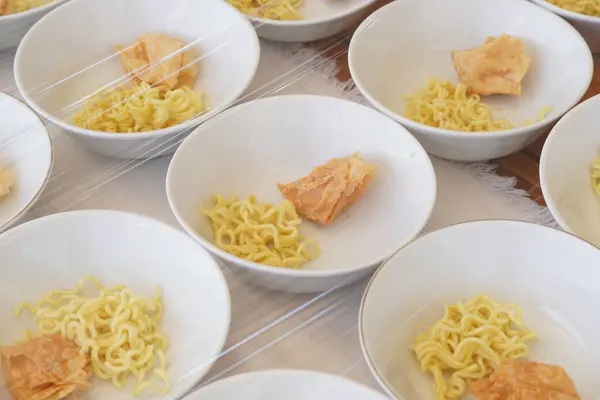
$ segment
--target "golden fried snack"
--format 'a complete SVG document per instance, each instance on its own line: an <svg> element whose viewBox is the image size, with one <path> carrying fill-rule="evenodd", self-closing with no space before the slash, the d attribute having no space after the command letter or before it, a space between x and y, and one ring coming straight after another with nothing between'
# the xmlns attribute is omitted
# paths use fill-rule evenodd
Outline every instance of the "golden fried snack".
<svg viewBox="0 0 600 400"><path fill-rule="evenodd" d="M467 85L472 93L483 95L502 94L520 96L522 92L521 82L530 67L532 59L526 52L523 41L505 34L498 37L488 37L483 45L474 49L451 52L452 63L461 82Z"/></svg>
<svg viewBox="0 0 600 400"><path fill-rule="evenodd" d="M493 374L488 378L475 381L470 386L472 393L480 400L581 400L573 382L564 369L558 366L541 363L508 359L502 362Z"/></svg>
<svg viewBox="0 0 600 400"><path fill-rule="evenodd" d="M78 393L89 389L91 373L90 361L87 355L82 356L79 349L75 343L58 335L51 335L31 339L18 344L0 349L0 359L2 363L2 371L5 381L15 400L61 400Z"/></svg>
<svg viewBox="0 0 600 400"><path fill-rule="evenodd" d="M289 184L277 184L278 188L285 198L293 203L298 213L311 220L326 225L331 223L338 214L351 205L360 197L364 188L369 182L376 167L365 163L359 153L348 157L329 160L326 164L316 167L309 175Z"/></svg>
<svg viewBox="0 0 600 400"><path fill-rule="evenodd" d="M118 46L122 66L125 73L133 76L135 81L142 81L152 85L163 84L173 89L185 86L193 88L198 74L198 68L196 64L196 53L190 49L180 51L186 46L183 41L160 34L144 34L139 37L136 42L126 48Z"/></svg>

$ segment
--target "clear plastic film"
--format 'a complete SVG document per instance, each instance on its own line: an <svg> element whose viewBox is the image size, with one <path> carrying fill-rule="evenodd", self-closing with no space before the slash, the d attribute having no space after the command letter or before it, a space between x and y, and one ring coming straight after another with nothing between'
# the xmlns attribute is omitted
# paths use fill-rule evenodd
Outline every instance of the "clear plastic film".
<svg viewBox="0 0 600 400"><path fill-rule="evenodd" d="M126 5L127 12L81 13L99 0L56 1L59 8L33 28L39 30L26 36L17 54L13 48L0 54L0 169L14 174L15 190L0 202L0 227L7 229L0 238L0 346L18 340L26 327L35 330L31 317L13 317L13 308L22 301L34 301L51 290L73 287L87 274L107 268L107 285L125 284L149 297L152 283L158 284L166 302L165 314L212 316L189 324L177 319L177 326L193 326L194 331L175 331L168 339L186 359L184 365L166 355L171 392L162 396L143 391L136 399L190 399L203 388L238 374L254 371L296 369L315 371L343 377L374 389L373 394L355 399L374 400L384 396L365 359L360 338L359 311L369 276L379 262L358 273L319 284L317 293L291 293L260 287L252 275L215 257L226 281L226 296L220 291L221 277L216 271L194 273L195 264L186 266L184 261L167 262L160 257L190 250L191 239L174 216L164 187L173 152L198 125L207 126L220 120L222 111L254 100L283 95L320 95L367 104L352 83L338 81L339 59L346 57L351 33L341 33L312 45L271 42L247 33L254 28L263 36L276 36L279 25L252 18L252 26L232 9L207 4L207 12L190 21L187 14L199 11L191 1L179 0L161 15L158 5L130 19L133 7ZM166 127L162 135L127 133L113 141L114 133L87 132L71 125L74 115L96 95L131 83L133 76L122 73L119 46L128 46L142 33L171 33L187 41L186 46L160 60L164 64L193 47L197 55L174 72L199 64L199 76L195 88L206 95L208 109L179 126ZM437 159L432 161L438 178L438 201L425 231L467 220L482 218L505 218L534 219L520 209L509 208L475 178L487 167L475 166L472 171ZM78 231L63 235L61 229L73 229L69 222L55 222L56 235L38 221L49 221L52 215L80 210L117 210L132 214L127 217L110 213L84 217ZM92 380L92 388L78 399L132 399L131 386L117 392L109 382ZM360 12L373 1L350 0L353 15L333 30L355 26ZM324 6L307 5L306 13L324 12L328 18L341 10ZM23 273L15 260L30 260L40 274ZM111 236L118 238L137 235L134 252ZM479 208L458 200L463 191L469 192ZM13 398L4 381L0 381L0 400ZM180 235L188 236L171 249L161 249L163 234L166 247ZM148 262L147 274L164 279L155 283L141 277L146 267L139 262ZM202 293L178 292L198 282ZM103 246L78 248L87 241L107 241ZM28 119L24 103L41 116ZM297 31L306 40L321 33ZM103 260L87 268L88 256ZM38 138L45 126L51 141ZM500 181L499 188L509 190L511 182ZM189 184L193 186L195 171L189 170ZM14 42L15 31L4 40ZM176 282L190 278L189 286ZM361 28L377 23L376 17ZM299 291L292 281L288 289ZM287 2L277 2L280 7L290 6ZM168 367L177 364L175 375ZM177 230L164 230L163 223ZM284 34L282 41L294 41ZM47 262L48 271L40 269ZM121 260L122 270L115 266Z"/></svg>
<svg viewBox="0 0 600 400"><path fill-rule="evenodd" d="M0 90L5 94L0 101L2 119L21 118L28 112L22 107L28 102L36 103L35 111L46 117L17 125L3 124L14 131L3 134L0 140L4 153L0 158L2 170L12 174L14 189L3 203L7 215L22 206L22 200L33 206L25 214L13 215L2 222L14 229L6 231L1 246L7 246L4 280L16 276L15 286L25 285L28 278L33 282L28 289L5 291L2 301L3 326L11 326L2 335L2 346L23 338L24 329L37 330L32 316L25 311L18 317L13 315L14 308L22 301L34 302L49 291L74 287L92 268L73 271L73 257L84 263L86 257L74 249L66 260L51 253L67 250L58 243L53 250L37 244L39 239L27 239L32 232L16 228L37 219L76 210L120 210L149 217L181 229L167 203L164 185L170 156L152 157L172 153L197 124L171 134L142 141L129 140L125 146L89 141L68 133L55 122L68 121L95 95L127 84L132 78L120 72L118 45L128 45L119 41L100 43L87 50L71 48L71 57L56 44L64 38L37 37L36 45L56 49L37 63L37 51L25 54L15 63L15 51L9 49L0 55ZM320 293L298 294L269 290L248 282L243 273L219 261L231 296L230 323L222 349L210 357L193 361L198 364L175 376L169 371L171 393L159 396L148 389L136 398L181 398L184 394L221 379L244 372L269 369L307 369L349 377L370 385L374 383L363 360L358 339L357 312L365 280L345 288L345 281ZM251 54L259 44L246 34L244 24L220 25L217 18L202 36L183 35L190 46L198 49L198 57L190 62L201 66L198 85L210 100L210 118L227 108L255 99L284 94L307 94L343 96L346 90L345 84L333 81L337 68L334 60L345 55L350 36L341 34L316 46L287 45L261 42L260 65L240 66L240 62L258 63L259 57ZM20 253L38 252L50 264L66 262L47 277L43 271L37 278L21 273L13 263ZM81 398L132 398L131 385L117 393L110 383L94 378L91 390L83 393ZM201 330L168 338L169 342L185 339L189 348L207 346ZM132 285L144 295L150 294L145 285L121 281L118 276L103 283ZM105 229L97 225L79 233L93 241ZM73 34L81 24L75 21L64 33L65 37ZM0 398L13 399L3 380ZM45 127L50 134L50 143L36 136ZM167 282L156 282L166 298L170 289ZM124 35L133 39L147 30ZM24 176L36 167L39 171L36 176ZM129 273L123 269L121 279L130 280ZM58 29L62 23L55 19L52 29ZM178 54L165 56L165 63ZM218 301L205 307L220 307ZM167 366L173 363L167 351ZM229 65L231 72L218 71ZM44 177L44 169L52 171ZM34 228L39 235L43 228ZM165 313L178 311L166 308ZM243 79L250 85L245 89ZM246 51L247 55L234 55Z"/></svg>

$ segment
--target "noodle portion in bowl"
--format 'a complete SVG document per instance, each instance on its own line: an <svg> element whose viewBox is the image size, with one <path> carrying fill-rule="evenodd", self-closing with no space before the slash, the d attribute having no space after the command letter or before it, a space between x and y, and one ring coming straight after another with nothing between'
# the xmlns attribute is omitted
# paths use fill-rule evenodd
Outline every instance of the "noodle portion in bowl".
<svg viewBox="0 0 600 400"><path fill-rule="evenodd" d="M288 21L291 20L301 20L305 18L298 10L303 4L303 0L226 0L232 5L241 12L250 16L274 20Z"/></svg>
<svg viewBox="0 0 600 400"><path fill-rule="evenodd" d="M167 340L160 331L159 327L163 312L162 295L157 291L153 298L141 297L125 286L120 285L110 288L102 286L93 276L86 276L72 289L52 291L34 303L21 303L14 310L16 317L26 310L33 313L38 330L34 332L27 331L24 344L36 338L58 335L74 343L79 349L80 354L89 358L93 375L97 378L111 381L116 388L123 389L131 376L136 380L131 392L136 396L147 390L166 395L170 390L170 383L166 373L167 365L165 353L167 349ZM96 293L87 295L86 283L91 283Z"/></svg>
<svg viewBox="0 0 600 400"><path fill-rule="evenodd" d="M574 12L590 16L596 17L600 17L600 0L545 0L549 3L558 7Z"/></svg>
<svg viewBox="0 0 600 400"><path fill-rule="evenodd" d="M405 97L405 116L416 122L443 129L472 132L479 131L495 131L513 128L512 124L504 119L494 119L491 108L480 100L480 96L476 94L468 94L468 88L464 83L459 83L455 86L449 81L443 81L434 77L428 81L427 86L419 90L414 95Z"/></svg>
<svg viewBox="0 0 600 400"><path fill-rule="evenodd" d="M478 296L466 302L447 306L443 318L430 327L426 332L418 335L414 347L414 351L423 372L428 371L434 376L436 400L455 400L461 398L472 381L487 378L498 368L503 360L521 358L527 356L529 348L527 342L536 338L538 334L525 328L522 318L522 311L518 306L499 303L486 296ZM443 374L451 370L450 378L446 379Z"/></svg>
<svg viewBox="0 0 600 400"><path fill-rule="evenodd" d="M49 4L55 0L0 0L0 16L10 15L23 12Z"/></svg>
<svg viewBox="0 0 600 400"><path fill-rule="evenodd" d="M192 90L188 87L184 87L173 90L164 85L151 87L148 83L142 82L132 88L120 87L116 89L102 92L91 98L85 105L73 118L74 124L83 128L99 131L117 133L130 133L151 131L173 126L202 114L208 110L203 94Z"/></svg>
<svg viewBox="0 0 600 400"><path fill-rule="evenodd" d="M289 268L297 268L301 265L318 257L320 250L316 241L303 239L297 226L302 223L292 202L285 200L278 204L258 203L255 197L251 196L246 200L240 200L234 195L229 201L218 195L213 196L214 206L206 210L201 210L203 214L210 218L215 237L214 242L217 247L229 253L246 260L276 267Z"/></svg>
<svg viewBox="0 0 600 400"><path fill-rule="evenodd" d="M506 119L495 119L491 107L481 101L480 95L473 93L469 93L469 89L466 84L460 83L454 85L449 81L433 77L429 79L427 85L419 90L414 94L405 98L405 108L404 115L413 121L437 128L467 132L489 132L513 129L514 125ZM541 109L537 117L533 120L525 121L522 125L528 125L543 120L553 107L548 106Z"/></svg>

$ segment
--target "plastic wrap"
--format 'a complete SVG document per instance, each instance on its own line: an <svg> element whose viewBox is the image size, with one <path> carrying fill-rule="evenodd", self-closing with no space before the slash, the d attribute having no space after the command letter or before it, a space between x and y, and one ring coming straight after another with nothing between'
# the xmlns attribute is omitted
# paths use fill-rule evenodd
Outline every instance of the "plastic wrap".
<svg viewBox="0 0 600 400"><path fill-rule="evenodd" d="M117 210L148 217L174 228L191 241L172 211L165 186L171 155L197 124L218 121L225 109L253 100L286 94L309 94L341 98L364 104L368 103L350 83L337 80L338 68L334 61L346 56L350 36L346 33L307 47L294 44L278 44L256 37L254 29L264 36L286 41L298 38L309 41L358 22L358 12L373 1L346 0L358 5L336 26L321 24L316 30L280 31L281 25L254 21L251 26L243 16L231 17L231 26L204 16L190 22L185 14L202 0L177 0L181 7L157 16L150 12L128 25L128 14L114 14L110 9L92 17L71 12L68 22L54 19L46 34L27 35L17 54L14 49L0 53L0 91L26 103L45 119L32 118L31 129L46 126L51 140L49 144L32 145L24 134L29 128L0 137L0 168L18 165L26 159L51 167L51 173L36 184L43 190L31 192L23 213L16 214L6 221L0 220L0 228L12 228L0 234L0 267L18 273L19 266L3 257L3 246L12 246L9 254L41 258L44 251L53 254L51 248L40 249L23 241L15 251L14 242L28 223L57 214L78 210ZM319 293L290 293L272 290L250 283L241 270L216 259L215 271L223 271L230 300L230 322L225 342L213 356L203 358L179 376L171 376L172 382L198 375L187 393L172 393L162 396L145 394L137 398L175 400L188 398L206 386L245 372L293 369L316 371L347 378L373 389L374 397L343 397L348 400L374 400L385 393L365 360L360 335L359 316L361 303L370 274L378 265L369 265L359 279L348 285L342 280ZM108 141L101 131L92 135L72 132L64 126L75 110L99 88L126 82L115 46L131 43L137 36L153 30L153 25L166 32L183 33L181 38L204 50L197 60L207 68L201 82L209 95L230 84L236 87L213 97L211 114L187 126L166 131L164 136L150 138L139 135L140 140ZM470 220L496 218L517 219L538 222L546 216L514 190L512 180L492 176L493 168L486 164L458 165L429 156L420 148L426 162L420 164L427 169L429 202L413 201L416 207L428 207L425 219L407 242L422 232ZM10 295L0 290L0 346L15 338L10 311L16 302L34 299L16 298L21 289L13 287ZM9 97L0 97L0 134L4 124L2 118L9 119L16 114L10 107L23 111L24 105ZM203 345L204 333L202 328L185 334L186 346ZM60 6L51 16L55 16L73 4L91 4L100 0L71 0ZM70 38L79 33L88 40L68 50ZM20 142L25 150L5 158L3 152ZM81 226L81 236L97 237L94 226ZM5 385L0 379L0 400L13 400ZM82 277L75 261L71 260L73 285ZM39 276L31 276L36 288L51 290ZM190 34L184 32L202 24L211 27L206 32ZM105 399L100 391L82 395L82 400ZM111 400L134 398L126 390ZM108 24L92 22L94 17L99 21L114 20L115 33ZM515 208L497 193L517 199ZM140 220L135 228L151 227L152 223ZM11 44L5 39L0 34L0 49ZM64 241L59 232L48 243ZM414 152L404 158L415 162L419 155ZM85 258L80 251L73 250L73 257ZM42 16L32 13L30 23ZM61 259L48 256L49 264ZM37 56L38 52L47 52L47 58ZM117 272L112 279L118 283L120 276ZM61 31L58 39L49 33ZM421 386L432 388L428 381Z"/></svg>
<svg viewBox="0 0 600 400"><path fill-rule="evenodd" d="M193 389L226 377L248 371L271 369L307 369L343 376L376 387L361 353L357 327L358 310L366 279L344 288L334 287L322 293L312 294L296 294L273 291L249 284L243 277L222 263L222 268L228 284L232 302L230 328L226 343L211 369ZM101 209L114 209L145 215L179 228L165 197L164 181L170 157L134 160L108 158L91 152L54 123L44 120L52 140L52 171L41 197L27 214L19 216L19 221L10 225L16 226L41 217L72 210ZM308 88L302 88L304 78L313 71L323 67L330 68L326 62L344 54L348 38L340 37L323 46L324 51L319 54L307 50L304 59L292 68L288 65L279 66L281 76L273 76L274 71L258 71L255 84L241 100L277 94L283 90L289 93L315 92L308 79ZM13 75L14 49L0 54L0 91L22 100ZM76 78L78 71L72 71L71 75L52 78L57 86L62 80ZM276 53L281 49L266 42L262 52ZM36 93L44 94L53 91L51 84L36 88ZM12 398L4 386L0 391L0 399ZM178 138L169 144L174 149L182 139ZM202 368L212 360L204 360L197 368ZM23 136L14 135L11 140L23 140ZM34 149L27 157L37 157ZM291 44L291 49L305 51ZM5 299L12 302L16 299Z"/></svg>

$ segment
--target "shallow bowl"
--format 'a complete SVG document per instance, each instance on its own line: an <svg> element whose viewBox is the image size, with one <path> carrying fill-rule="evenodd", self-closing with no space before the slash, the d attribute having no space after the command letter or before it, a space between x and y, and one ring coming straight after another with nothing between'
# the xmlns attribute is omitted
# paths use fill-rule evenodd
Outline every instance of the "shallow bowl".
<svg viewBox="0 0 600 400"><path fill-rule="evenodd" d="M421 143L430 154L456 161L481 161L500 157L519 151L532 142L581 99L590 84L593 73L593 61L589 48L577 31L561 18L525 0L459 0L455 1L435 0L398 0L376 11L363 22L353 36L349 49L349 64L352 77L357 86L372 105L407 128ZM458 79L452 65L450 51L479 47L488 36L497 36L504 33L524 40L528 54L532 57L532 64L523 81L523 92L521 96L486 96L482 101L490 105L496 118L507 118L517 128L495 132L460 132L431 127L404 117L405 98L426 85L429 77L437 77L457 83ZM540 122L522 126L526 121L535 119L542 109L550 106L553 110Z"/></svg>
<svg viewBox="0 0 600 400"><path fill-rule="evenodd" d="M529 360L559 365L570 375L583 399L597 399L600 395L600 382L597 378L597 372L600 368L600 342L596 339L600 328L600 320L590 317L600 306L600 250L587 242L560 230L519 221L501 220L490 220L459 224L428 233L404 247L388 260L374 275L365 292L359 318L361 342L366 359L375 377L393 399L428 400L434 398L433 380L429 374L423 373L411 349L418 334L424 332L444 315L444 306L466 301L477 295L487 295L502 303L511 303L521 307L525 327L538 332L538 339L530 343Z"/></svg>
<svg viewBox="0 0 600 400"><path fill-rule="evenodd" d="M36 329L32 315L26 312L15 318L13 309L22 301L35 302L52 290L73 288L86 275L95 276L103 286L125 285L141 296L153 297L155 285L159 287L163 297L164 312L161 324L163 333L168 340L167 361L167 373L171 382L171 392L164 396L154 396L145 391L142 398L167 400L178 399L196 384L209 369L222 350L228 333L230 320L230 296L225 280L218 266L209 254L183 232L149 218L123 212L104 210L87 210L57 214L37 219L0 234L0 252L3 256L0 271L0 343L6 345L22 338L26 328ZM125 389L116 389L110 381L94 379L90 390L85 396L117 400L132 400L138 398L131 393L132 383Z"/></svg>
<svg viewBox="0 0 600 400"><path fill-rule="evenodd" d="M435 175L429 158L417 141L400 125L368 107L336 98L306 95L290 95L255 100L230 110L200 127L183 143L171 162L167 176L167 194L172 211L183 228L211 252L256 283L270 288L294 292L316 292L351 283L367 274L397 249L411 240L421 231L429 219L436 197ZM310 173L312 169L332 158L349 156L359 151L367 162L377 164L375 175L359 201L326 227L306 221L299 228L303 236L316 239L323 251L319 257L298 269L277 268L250 262L227 253L213 244L214 237L209 218L200 213L200 208L210 208L213 193L229 198L233 193L242 198L252 194L257 196L259 202L279 203L283 198L275 184L292 182Z"/></svg>
<svg viewBox="0 0 600 400"><path fill-rule="evenodd" d="M600 122L600 96L598 95L585 101L566 114L552 130L545 143L541 154L539 171L541 188L547 205L555 219L562 228L600 246L600 199L592 189L591 172L592 163L600 156L600 134L595 128Z"/></svg>
<svg viewBox="0 0 600 400"><path fill-rule="evenodd" d="M13 186L8 195L0 199L0 232L17 223L36 202L50 178L53 162L53 150L51 138L46 128L38 116L23 103L9 95L0 92L0 153L0 169L9 174L13 182Z"/></svg>
<svg viewBox="0 0 600 400"><path fill-rule="evenodd" d="M189 1L185 0L133 0L124 2L119 0L79 0L65 4L39 21L24 38L17 51L14 68L17 87L28 104L45 118L58 125L91 150L111 157L128 158L144 158L172 153L184 137L196 126L234 103L249 85L257 68L260 55L258 38L250 23L232 7L220 0ZM210 107L209 111L175 126L148 132L126 134L101 132L77 127L72 122L73 116L89 97L104 87L112 87L128 80L122 70L116 45L129 46L139 36L147 33L159 33L173 36L191 45L199 56L198 64L200 73L194 89L205 93Z"/></svg>

